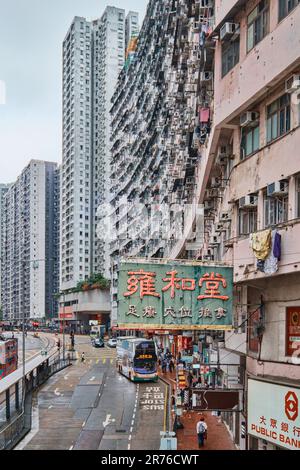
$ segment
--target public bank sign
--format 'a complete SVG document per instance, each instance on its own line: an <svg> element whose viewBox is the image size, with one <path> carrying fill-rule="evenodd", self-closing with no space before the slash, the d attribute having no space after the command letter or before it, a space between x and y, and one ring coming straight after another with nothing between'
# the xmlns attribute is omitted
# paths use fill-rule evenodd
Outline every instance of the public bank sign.
<svg viewBox="0 0 300 470"><path fill-rule="evenodd" d="M120 262L118 285L118 327L133 329L177 329L191 330L202 329L225 330L232 329L233 275L233 268L222 266L210 266L199 263L186 263L182 261L168 261L156 260L146 261L135 260Z"/></svg>
<svg viewBox="0 0 300 470"><path fill-rule="evenodd" d="M278 446L293 450L300 450L300 388L297 388L274 384L256 380L248 379L248 434L270 442Z"/></svg>

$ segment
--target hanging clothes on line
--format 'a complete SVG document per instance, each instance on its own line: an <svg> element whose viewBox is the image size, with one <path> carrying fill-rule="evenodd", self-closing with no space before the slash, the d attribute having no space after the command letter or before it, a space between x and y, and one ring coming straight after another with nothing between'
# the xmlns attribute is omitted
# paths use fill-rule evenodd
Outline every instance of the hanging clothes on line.
<svg viewBox="0 0 300 470"><path fill-rule="evenodd" d="M272 247L272 232L270 229L261 232L255 233L252 234L251 242L251 246L254 254L257 259L262 260L266 260L266 259L269 255L270 251Z"/></svg>

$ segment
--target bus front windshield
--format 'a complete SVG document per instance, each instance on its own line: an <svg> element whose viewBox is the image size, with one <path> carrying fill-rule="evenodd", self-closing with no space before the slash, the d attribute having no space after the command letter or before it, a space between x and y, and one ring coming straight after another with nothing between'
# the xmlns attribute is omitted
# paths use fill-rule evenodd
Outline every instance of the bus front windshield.
<svg viewBox="0 0 300 470"><path fill-rule="evenodd" d="M157 358L156 353L155 346L154 342L144 342L137 346L136 348L134 360L134 367L137 372L146 373L155 373L157 370Z"/></svg>

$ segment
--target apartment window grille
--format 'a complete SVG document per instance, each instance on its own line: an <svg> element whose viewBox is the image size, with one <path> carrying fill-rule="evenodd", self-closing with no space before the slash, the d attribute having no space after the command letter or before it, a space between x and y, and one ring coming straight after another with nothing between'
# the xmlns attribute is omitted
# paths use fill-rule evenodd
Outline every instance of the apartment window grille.
<svg viewBox="0 0 300 470"><path fill-rule="evenodd" d="M264 221L265 228L266 228L282 223L286 222L288 219L288 195L284 195L286 196L270 197L265 196L264 203L265 220Z"/></svg>
<svg viewBox="0 0 300 470"><path fill-rule="evenodd" d="M280 21L288 15L300 2L300 0L279 0L279 21Z"/></svg>
<svg viewBox="0 0 300 470"><path fill-rule="evenodd" d="M224 43L222 47L222 77L224 77L230 70L234 68L236 64L238 64L239 60L240 42L239 38L234 41L229 41L228 43Z"/></svg>
<svg viewBox="0 0 300 470"><path fill-rule="evenodd" d="M291 116L290 95L286 93L267 107L267 143L281 136L290 131L291 123Z"/></svg>
<svg viewBox="0 0 300 470"><path fill-rule="evenodd" d="M300 175L299 175L296 180L296 201L297 213L297 217L300 218Z"/></svg>
<svg viewBox="0 0 300 470"><path fill-rule="evenodd" d="M252 11L248 16L247 21L247 52L253 49L256 44L257 44L267 35L269 27L269 4L268 0L261 0L257 6Z"/></svg>
<svg viewBox="0 0 300 470"><path fill-rule="evenodd" d="M259 125L254 128L249 127L247 128L242 128L241 143L241 160L242 160L248 156L259 150L259 144L260 130Z"/></svg>
<svg viewBox="0 0 300 470"><path fill-rule="evenodd" d="M245 210L241 209L239 211L239 235L248 235L257 231L257 208L249 210Z"/></svg>

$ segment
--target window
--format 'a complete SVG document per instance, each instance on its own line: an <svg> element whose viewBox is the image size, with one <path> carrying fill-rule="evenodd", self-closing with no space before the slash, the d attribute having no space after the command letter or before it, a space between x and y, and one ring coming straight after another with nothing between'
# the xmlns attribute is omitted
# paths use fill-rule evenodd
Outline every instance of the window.
<svg viewBox="0 0 300 470"><path fill-rule="evenodd" d="M290 94L285 94L267 107L267 143L286 133L290 130L291 113L290 102Z"/></svg>
<svg viewBox="0 0 300 470"><path fill-rule="evenodd" d="M227 43L223 44L222 49L222 77L223 77L239 62L239 58L240 40L238 39L234 41L230 41Z"/></svg>
<svg viewBox="0 0 300 470"><path fill-rule="evenodd" d="M242 160L248 156L255 152L259 149L259 139L260 135L259 130L260 130L258 125L254 128L249 127L247 128L242 128L241 145L241 160Z"/></svg>
<svg viewBox="0 0 300 470"><path fill-rule="evenodd" d="M264 202L265 216L265 228L275 225L286 222L288 219L288 195L284 195L286 196L270 197L265 196Z"/></svg>
<svg viewBox="0 0 300 470"><path fill-rule="evenodd" d="M300 176L298 176L296 180L296 203L297 217L300 218Z"/></svg>
<svg viewBox="0 0 300 470"><path fill-rule="evenodd" d="M239 212L239 235L247 235L251 233L253 233L257 231L257 208L249 210L240 209Z"/></svg>
<svg viewBox="0 0 300 470"><path fill-rule="evenodd" d="M266 35L268 33L269 15L269 5L268 0L261 0L254 10L248 15L247 24L248 24L247 31L247 52L253 49L255 45L261 41Z"/></svg>
<svg viewBox="0 0 300 470"><path fill-rule="evenodd" d="M279 0L279 21L280 21L288 15L300 2L300 0Z"/></svg>

